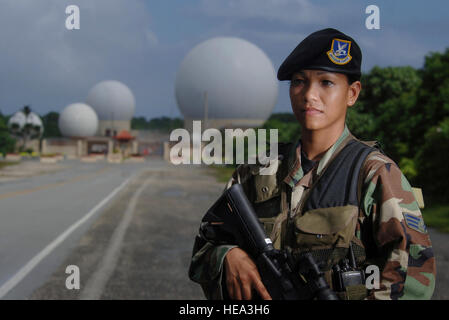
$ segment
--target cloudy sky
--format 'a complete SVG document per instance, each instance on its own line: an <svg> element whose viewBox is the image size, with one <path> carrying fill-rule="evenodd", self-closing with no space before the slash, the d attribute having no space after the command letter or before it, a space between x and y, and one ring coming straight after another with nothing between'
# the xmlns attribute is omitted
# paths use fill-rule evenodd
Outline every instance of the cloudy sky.
<svg viewBox="0 0 449 320"><path fill-rule="evenodd" d="M449 2L442 0L423 1L297 0L34 0L0 0L0 112L9 115L28 103L35 112L42 115L50 111L60 111L70 103L84 101L90 88L102 80L118 80L130 87L136 98L136 115L148 118L163 116L180 116L174 94L174 83L178 67L187 53L196 45L210 38L221 36L239 37L251 42L263 50L270 59L276 71L284 59L303 38L312 32L327 27L334 27L350 35L357 40L363 51L362 71L368 71L374 66L397 66L410 65L417 68L422 67L425 55L432 51L442 51L449 46ZM70 31L65 28L66 15L65 10L68 5L77 5L80 9L80 29ZM366 7L373 4L380 8L380 30L369 30L365 27ZM287 84L281 83L275 112L290 111Z"/></svg>

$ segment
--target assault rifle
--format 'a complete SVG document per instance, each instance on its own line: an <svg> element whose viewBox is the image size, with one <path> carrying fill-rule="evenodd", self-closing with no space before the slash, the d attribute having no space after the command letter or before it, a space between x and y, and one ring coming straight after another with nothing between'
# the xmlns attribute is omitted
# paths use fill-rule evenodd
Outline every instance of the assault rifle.
<svg viewBox="0 0 449 320"><path fill-rule="evenodd" d="M294 261L289 251L285 250L278 250L274 248L270 239L266 235L251 204L247 198L240 184L235 184L227 190L221 196L206 213L202 220L200 230L200 237L217 245L222 244L233 244L237 245L251 256L255 262L264 284L272 298L278 300L304 300L308 299L329 300L338 300L337 296L329 287L322 273L309 252Z"/></svg>

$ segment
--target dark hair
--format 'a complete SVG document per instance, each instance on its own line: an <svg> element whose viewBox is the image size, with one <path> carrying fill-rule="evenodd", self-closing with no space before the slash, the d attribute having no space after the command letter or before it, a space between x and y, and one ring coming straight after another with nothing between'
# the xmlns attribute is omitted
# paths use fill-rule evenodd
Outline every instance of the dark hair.
<svg viewBox="0 0 449 320"><path fill-rule="evenodd" d="M360 81L360 77L361 78L359 75L347 74L346 75L348 80L348 83L350 86L353 82Z"/></svg>

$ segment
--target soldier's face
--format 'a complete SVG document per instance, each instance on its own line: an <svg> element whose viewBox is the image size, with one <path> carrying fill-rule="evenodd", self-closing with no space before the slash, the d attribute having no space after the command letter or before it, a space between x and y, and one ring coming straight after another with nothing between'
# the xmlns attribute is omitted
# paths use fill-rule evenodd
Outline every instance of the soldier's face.
<svg viewBox="0 0 449 320"><path fill-rule="evenodd" d="M318 130L330 128L344 128L347 107L354 105L358 97L362 85L357 81L349 85L346 75L338 73L322 71L323 70L303 70L296 73L292 76L290 88L290 96L292 108L296 117L303 129L312 130Z"/></svg>

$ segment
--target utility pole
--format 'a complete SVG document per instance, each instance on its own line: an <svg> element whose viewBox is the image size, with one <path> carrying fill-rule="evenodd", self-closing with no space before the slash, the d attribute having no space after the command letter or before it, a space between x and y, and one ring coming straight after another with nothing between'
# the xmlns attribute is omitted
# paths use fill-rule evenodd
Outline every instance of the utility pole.
<svg viewBox="0 0 449 320"><path fill-rule="evenodd" d="M112 111L111 113L111 135L113 138L114 134L114 115Z"/></svg>
<svg viewBox="0 0 449 320"><path fill-rule="evenodd" d="M208 113L208 94L206 90L204 93L204 121L203 130L205 130L207 129Z"/></svg>

